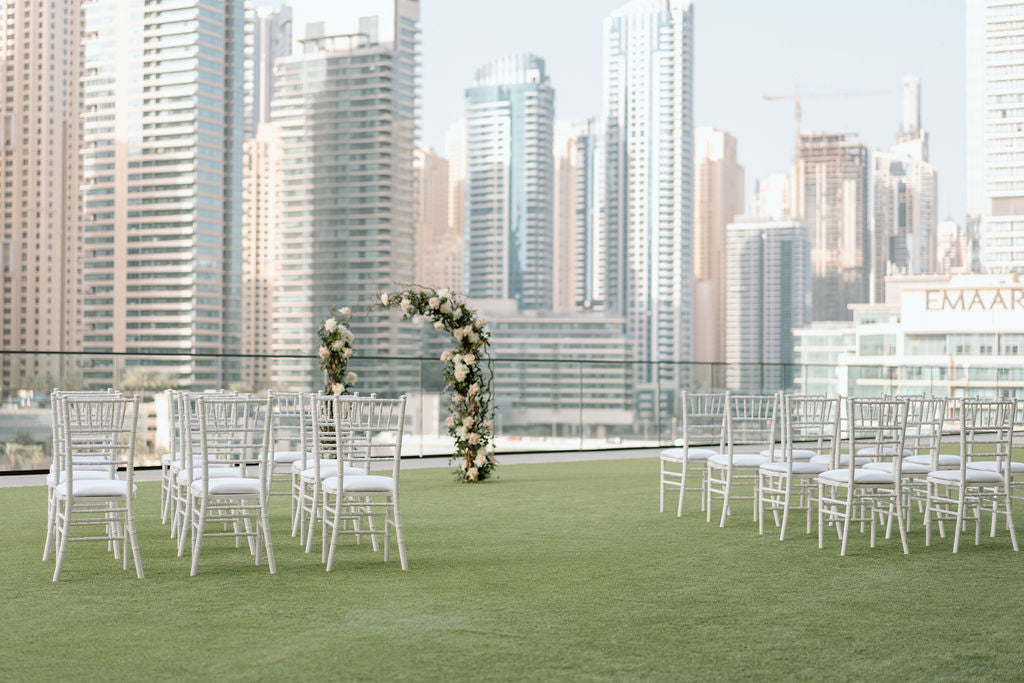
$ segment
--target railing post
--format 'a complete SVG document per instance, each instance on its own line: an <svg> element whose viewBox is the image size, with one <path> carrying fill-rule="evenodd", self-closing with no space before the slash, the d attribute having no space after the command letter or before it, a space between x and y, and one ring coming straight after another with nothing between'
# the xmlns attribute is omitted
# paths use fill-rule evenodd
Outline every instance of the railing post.
<svg viewBox="0 0 1024 683"><path fill-rule="evenodd" d="M418 382L419 404L419 409L418 413L419 417L419 457L422 458L424 454L423 449L425 425L424 400L423 369L424 360L421 358L418 362ZM440 411L440 399L438 405Z"/></svg>
<svg viewBox="0 0 1024 683"><path fill-rule="evenodd" d="M217 358L217 391L222 390L222 356L218 355Z"/></svg>
<svg viewBox="0 0 1024 683"><path fill-rule="evenodd" d="M584 411L583 400L584 396L583 385L583 360L578 361L579 399L578 423L579 433L579 449L581 452L584 448Z"/></svg>

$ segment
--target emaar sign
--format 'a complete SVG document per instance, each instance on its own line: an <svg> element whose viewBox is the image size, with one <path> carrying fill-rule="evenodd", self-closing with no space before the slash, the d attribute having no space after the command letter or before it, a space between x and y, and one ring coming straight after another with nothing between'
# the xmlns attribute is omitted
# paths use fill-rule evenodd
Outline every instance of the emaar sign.
<svg viewBox="0 0 1024 683"><path fill-rule="evenodd" d="M1024 288L1000 288L996 289L937 289L925 290L925 307L927 311L963 311L1024 310Z"/></svg>

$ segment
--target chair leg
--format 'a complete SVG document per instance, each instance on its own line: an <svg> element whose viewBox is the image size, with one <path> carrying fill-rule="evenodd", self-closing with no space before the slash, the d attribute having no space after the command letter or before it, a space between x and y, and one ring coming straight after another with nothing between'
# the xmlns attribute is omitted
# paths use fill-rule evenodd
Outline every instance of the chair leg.
<svg viewBox="0 0 1024 683"><path fill-rule="evenodd" d="M335 498L335 503L332 529L329 544L329 551L327 548L327 542L325 542L326 562L326 567L325 571L332 571L337 543L337 538L341 521L341 516L342 496L340 491ZM327 495L325 492L324 497L325 501L324 520L326 520L327 508ZM324 529L326 533L326 523L324 523Z"/></svg>
<svg viewBox="0 0 1024 683"><path fill-rule="evenodd" d="M126 507L126 529L134 564L136 570L137 578L142 579L144 576L139 549L136 528L134 509L134 500L129 496ZM128 558L125 558L126 563Z"/></svg>
<svg viewBox="0 0 1024 683"><path fill-rule="evenodd" d="M724 527L729 510L729 505L731 493L732 473L730 469L726 469L726 474L722 511L720 522L720 527Z"/></svg>
<svg viewBox="0 0 1024 683"><path fill-rule="evenodd" d="M55 533L56 499L54 495L54 489L48 486L47 497L47 525L46 536L42 561L47 561L55 541Z"/></svg>
<svg viewBox="0 0 1024 683"><path fill-rule="evenodd" d="M786 487L783 502L783 509L780 534L779 538L780 542L784 540L790 511L792 487L792 477L786 477Z"/></svg>
<svg viewBox="0 0 1024 683"><path fill-rule="evenodd" d="M408 570L408 563L406 551L398 506L395 502L393 497L389 497L389 501L392 507L392 514L394 521L396 539L398 547L401 569Z"/></svg>
<svg viewBox="0 0 1024 683"><path fill-rule="evenodd" d="M850 522L854 509L853 497L854 489L852 484L848 489L846 504L845 517L842 529L841 556L845 556L848 544Z"/></svg>
<svg viewBox="0 0 1024 683"><path fill-rule="evenodd" d="M818 538L818 548L823 550L824 518L824 509L823 505L824 495L824 483L819 481L818 486Z"/></svg>
<svg viewBox="0 0 1024 683"><path fill-rule="evenodd" d="M194 540L192 544L192 558L190 576L196 576L198 565L205 528L207 509L207 499L205 496L200 503L198 523L193 531Z"/></svg>
<svg viewBox="0 0 1024 683"><path fill-rule="evenodd" d="M895 512L897 524L901 540L901 543L904 554L909 554L909 548L906 533L907 529L902 506L902 489L896 491L894 495L895 505Z"/></svg>
<svg viewBox="0 0 1024 683"><path fill-rule="evenodd" d="M964 517L965 495L966 486L959 486L956 519L956 526L954 536L953 553L957 553L959 545Z"/></svg>
<svg viewBox="0 0 1024 683"><path fill-rule="evenodd" d="M680 489L677 510L677 517L681 517L683 509L684 496L686 488L688 468L688 461L684 459L682 466L680 485Z"/></svg>
<svg viewBox="0 0 1024 683"><path fill-rule="evenodd" d="M660 459L659 474L659 512L664 513L665 483L665 461Z"/></svg>
<svg viewBox="0 0 1024 683"><path fill-rule="evenodd" d="M310 512L309 518L307 521L308 528L305 549L306 554L311 552L313 535L316 524L318 507L320 504L319 498L320 492L320 486L319 482L313 482L313 492L310 499L310 504L309 508Z"/></svg>
<svg viewBox="0 0 1024 683"><path fill-rule="evenodd" d="M56 552L55 570L53 577L53 583L58 581L62 570L62 566L67 546L70 529L71 515L73 507L72 499L69 497L64 500L64 514L62 528L60 533L59 542Z"/></svg>
<svg viewBox="0 0 1024 683"><path fill-rule="evenodd" d="M271 574L276 574L276 562L272 542L269 521L268 498L264 495L260 505L258 524L262 526L262 534L267 560L268 567Z"/></svg>

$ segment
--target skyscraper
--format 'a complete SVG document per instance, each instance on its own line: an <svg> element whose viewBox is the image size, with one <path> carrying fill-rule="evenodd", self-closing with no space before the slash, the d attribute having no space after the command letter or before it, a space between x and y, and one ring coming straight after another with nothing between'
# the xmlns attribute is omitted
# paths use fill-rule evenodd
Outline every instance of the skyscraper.
<svg viewBox="0 0 1024 683"><path fill-rule="evenodd" d="M810 281L810 243L808 226L796 219L775 220L755 217L740 217L728 226L728 287L726 341L726 360L728 364L728 386L734 390L757 392L767 388L792 386L796 378L775 364L796 362L793 330L808 324L811 310Z"/></svg>
<svg viewBox="0 0 1024 683"><path fill-rule="evenodd" d="M387 311L367 312L378 290L412 282L415 274L414 171L419 3L414 0L369 0L348 3L334 34L308 33L299 54L277 60L271 120L281 131L282 163L289 171L279 180L279 225L276 255L278 260L273 331L275 352L308 354L317 347L317 327L335 306L349 306L355 313L350 326L356 337L357 356L416 356L419 330ZM319 371L303 360L283 360L275 364L275 384L305 388L322 380ZM395 369L381 368L377 377L356 363L363 382L376 387L394 386Z"/></svg>
<svg viewBox="0 0 1024 683"><path fill-rule="evenodd" d="M0 343L4 349L70 351L79 349L81 316L81 204L80 199L81 163L79 154L82 68L80 2L72 0L55 4L40 0L0 0L0 17L4 37L0 42L0 175L3 188L3 219L0 246L4 296L0 308ZM45 390L63 380L61 358L32 355L18 356L2 355L2 382L6 391L22 388Z"/></svg>
<svg viewBox="0 0 1024 683"><path fill-rule="evenodd" d="M652 361L690 361L693 353L693 130L692 107L693 83L693 9L689 0L633 0L610 14L604 21L603 46L603 194L601 221L605 259L605 309L626 318L635 358ZM663 367L661 378L647 365L637 378L640 411L650 410L659 396L662 408L674 409L675 387L681 386L675 367Z"/></svg>
<svg viewBox="0 0 1024 683"><path fill-rule="evenodd" d="M526 54L501 58L476 70L473 86L466 90L466 147L465 286L469 297L516 300L520 310L550 310L552 293L552 241L553 123L554 93L542 58Z"/></svg>
<svg viewBox="0 0 1024 683"><path fill-rule="evenodd" d="M288 56L292 53L292 8L282 4L279 8L265 7L250 7L246 9L245 84L245 115L246 137L256 136L259 124L269 122L272 91L273 65L277 58Z"/></svg>
<svg viewBox="0 0 1024 683"><path fill-rule="evenodd" d="M792 190L793 180L791 176L783 173L772 173L755 181L754 195L750 215L755 216L775 218L785 218L791 216L793 212Z"/></svg>
<svg viewBox="0 0 1024 683"><path fill-rule="evenodd" d="M271 124L264 123L260 126L256 137L245 141L243 152L243 254L242 281L243 303L242 327L246 355L268 355L273 353L272 326L275 319L272 296L276 280L277 259L274 249L277 242L278 210L278 183L281 177L281 142L276 128ZM242 377L253 390L269 387L272 382L270 359L250 358L242 363Z"/></svg>
<svg viewBox="0 0 1024 683"><path fill-rule="evenodd" d="M727 132L708 127L697 127L695 131L694 219L694 273L697 295L694 300L694 360L702 362L723 362L725 354L726 265L726 226L738 215L743 214L744 200L744 172L737 160L737 140Z"/></svg>
<svg viewBox="0 0 1024 683"><path fill-rule="evenodd" d="M920 126L920 79L908 75L904 80L903 119L892 148L886 152L874 152L873 159L874 217L872 236L872 264L871 301L881 301L884 297L884 278L887 273L920 274L934 272L936 256L936 233L937 169L928 162L928 136Z"/></svg>
<svg viewBox="0 0 1024 683"><path fill-rule="evenodd" d="M465 221L465 162L466 122L463 117L448 127L445 136L445 146L448 163L448 220L452 233L452 238L458 242L458 254L464 254ZM465 290L464 273L464 263L460 260L456 282L452 283L454 289L461 292Z"/></svg>
<svg viewBox="0 0 1024 683"><path fill-rule="evenodd" d="M968 0L967 7L967 208L970 227L975 217L979 217L980 265L984 270L995 273L1024 272L1024 161L1018 150L1024 143L1024 81L1012 76L1024 68L1024 51L1017 49L1019 24L1024 18L1024 3L1001 0Z"/></svg>
<svg viewBox="0 0 1024 683"><path fill-rule="evenodd" d="M85 92L84 135L85 234L90 238L84 253L84 316L87 321L84 346L87 351L172 354L176 352L212 353L239 352L241 345L241 174L243 123L243 5L241 0L195 0L185 7L177 0L95 0L84 7ZM235 374L215 358L165 359L127 358L125 364L154 365L172 374L168 381L204 386L229 383ZM109 383L111 368L97 367L90 373L97 383Z"/></svg>
<svg viewBox="0 0 1024 683"><path fill-rule="evenodd" d="M428 147L417 147L414 154L415 180L415 223L416 227L415 282L427 286L452 288L458 292L462 268L462 231L454 229L449 224L449 163Z"/></svg>
<svg viewBox="0 0 1024 683"><path fill-rule="evenodd" d="M601 303L596 300L596 283L599 260L596 245L597 215L595 182L597 133L594 121L589 120L581 124L566 121L558 122L555 127L555 164L554 198L553 309L558 311L593 309Z"/></svg>
<svg viewBox="0 0 1024 683"><path fill-rule="evenodd" d="M870 237L868 215L868 151L855 134L800 132L797 148L795 202L797 216L803 219L811 229L811 263L813 290L813 320L844 320L852 318L847 304L868 302L870 270Z"/></svg>

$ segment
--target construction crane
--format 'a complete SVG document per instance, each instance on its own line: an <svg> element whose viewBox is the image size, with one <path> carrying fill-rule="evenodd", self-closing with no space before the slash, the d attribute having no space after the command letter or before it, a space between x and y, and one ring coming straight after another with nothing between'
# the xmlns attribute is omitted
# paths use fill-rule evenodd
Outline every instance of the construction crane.
<svg viewBox="0 0 1024 683"><path fill-rule="evenodd" d="M763 95L763 99L767 101L776 101L793 100L795 105L794 113L795 125L795 136L796 144L799 144L799 138L801 127L801 99L820 98L849 97L860 97L886 95L891 94L891 91L836 92L826 93L822 93L800 94L798 86L793 94L783 95Z"/></svg>

